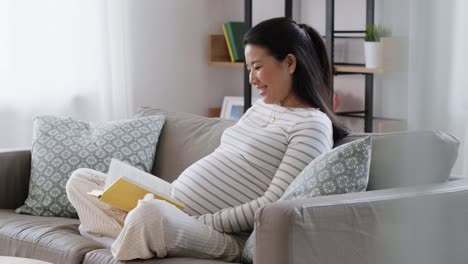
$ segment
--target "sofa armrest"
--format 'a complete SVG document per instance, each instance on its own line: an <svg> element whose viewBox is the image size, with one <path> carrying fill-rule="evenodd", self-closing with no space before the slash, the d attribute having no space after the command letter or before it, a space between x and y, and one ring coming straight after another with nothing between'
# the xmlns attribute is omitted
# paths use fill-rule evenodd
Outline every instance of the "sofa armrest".
<svg viewBox="0 0 468 264"><path fill-rule="evenodd" d="M0 150L0 209L13 209L18 207L23 204L28 194L29 182L31 166L31 154L30 150Z"/></svg>
<svg viewBox="0 0 468 264"><path fill-rule="evenodd" d="M464 263L468 257L468 227L468 179L415 187L381 190L279 202L267 205L257 211L255 219L256 241L254 259L257 264L295 263L319 263L323 264L334 263L425 263Z"/></svg>

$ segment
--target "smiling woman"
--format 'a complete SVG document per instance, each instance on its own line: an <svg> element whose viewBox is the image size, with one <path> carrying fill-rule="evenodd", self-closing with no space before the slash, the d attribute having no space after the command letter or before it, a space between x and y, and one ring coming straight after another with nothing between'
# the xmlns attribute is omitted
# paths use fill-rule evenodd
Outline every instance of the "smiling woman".
<svg viewBox="0 0 468 264"><path fill-rule="evenodd" d="M29 147L32 141L32 117L41 114L52 114L96 121L127 116L126 96L125 87L119 86L122 81L114 78L125 78L125 75L115 73L123 61L119 59L119 51L115 48L121 46L111 19L119 19L118 2L109 4L105 1L95 1L91 0L77 1L73 4L56 1L20 1L9 0L0 2L0 85L1 89L0 104L0 147ZM119 107L113 107L118 101ZM86 19L81 18L86 14Z"/></svg>
<svg viewBox="0 0 468 264"><path fill-rule="evenodd" d="M338 121L331 106L331 67L322 38L315 29L305 24L299 24L288 18L275 18L260 23L245 34L244 39L246 66L249 73L249 82L257 88L265 103L294 108L315 108L326 114L333 124L333 138L337 140L348 134L349 130L342 126Z"/></svg>

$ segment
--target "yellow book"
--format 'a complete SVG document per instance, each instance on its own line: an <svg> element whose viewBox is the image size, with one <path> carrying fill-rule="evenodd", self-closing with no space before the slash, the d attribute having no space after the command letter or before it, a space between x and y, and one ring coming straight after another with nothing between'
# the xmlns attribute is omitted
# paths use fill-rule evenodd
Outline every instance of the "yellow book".
<svg viewBox="0 0 468 264"><path fill-rule="evenodd" d="M230 41L226 28L226 25L224 24L222 24L222 27L226 42L229 52L231 60L231 62L235 62L235 60L232 49L232 41Z"/></svg>
<svg viewBox="0 0 468 264"><path fill-rule="evenodd" d="M154 194L155 199L163 200L173 205L182 210L186 207L183 204L176 200L172 196L172 185L169 183L155 176L140 170L115 159L112 159L107 178L106 179L105 190L94 190L88 193L89 195L97 197L102 202L123 210L128 212L136 207L140 199L143 199L146 194L150 193Z"/></svg>

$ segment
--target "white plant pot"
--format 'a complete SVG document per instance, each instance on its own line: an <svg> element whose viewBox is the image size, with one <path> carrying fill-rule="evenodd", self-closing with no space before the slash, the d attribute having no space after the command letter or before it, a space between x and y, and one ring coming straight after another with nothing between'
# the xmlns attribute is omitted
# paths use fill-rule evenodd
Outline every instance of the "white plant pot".
<svg viewBox="0 0 468 264"><path fill-rule="evenodd" d="M381 43L379 42L365 42L365 64L367 68L378 68L382 67L382 52Z"/></svg>

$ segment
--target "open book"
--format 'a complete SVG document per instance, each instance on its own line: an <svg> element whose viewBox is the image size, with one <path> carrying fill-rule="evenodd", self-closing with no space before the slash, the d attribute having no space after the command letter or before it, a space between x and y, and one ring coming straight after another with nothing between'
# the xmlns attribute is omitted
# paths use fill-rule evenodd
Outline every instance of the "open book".
<svg viewBox="0 0 468 264"><path fill-rule="evenodd" d="M128 212L137 206L138 200L143 199L146 194L150 193L154 194L155 198L166 201L182 210L186 207L181 203L172 198L172 185L169 183L161 179L116 159L112 159L111 162L105 184L104 190L94 190L88 193L89 195L97 197L100 201Z"/></svg>

